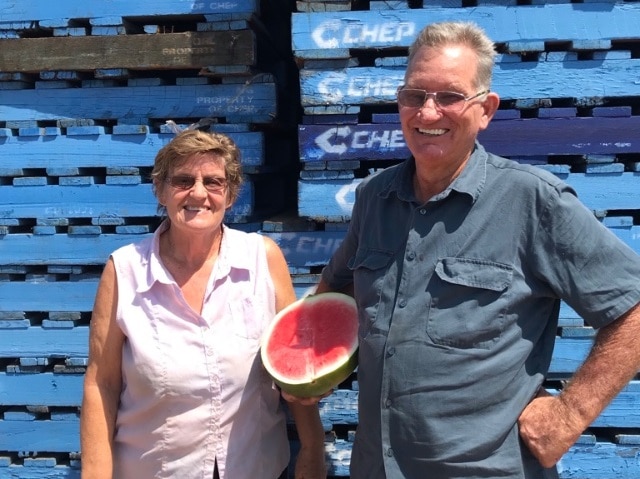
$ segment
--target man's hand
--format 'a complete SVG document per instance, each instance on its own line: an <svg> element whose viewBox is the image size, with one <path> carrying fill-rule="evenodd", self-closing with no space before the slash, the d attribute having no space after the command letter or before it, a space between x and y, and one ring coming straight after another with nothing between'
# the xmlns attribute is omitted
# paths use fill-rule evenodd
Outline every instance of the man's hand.
<svg viewBox="0 0 640 479"><path fill-rule="evenodd" d="M544 388L540 388L538 394L528 405L521 414L518 421L520 435L525 445L538 460L543 467L548 468L554 466L576 441L583 431L579 421L572 410L565 405L560 396L554 396L548 393Z"/></svg>

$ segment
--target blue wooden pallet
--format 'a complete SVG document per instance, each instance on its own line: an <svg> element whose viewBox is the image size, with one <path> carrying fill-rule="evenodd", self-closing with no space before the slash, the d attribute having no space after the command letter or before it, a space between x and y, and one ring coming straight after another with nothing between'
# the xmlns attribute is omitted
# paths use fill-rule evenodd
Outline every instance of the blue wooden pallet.
<svg viewBox="0 0 640 479"><path fill-rule="evenodd" d="M576 155L597 154L623 154L640 152L640 116L622 117L598 117L546 118L495 120L491 122L488 129L479 133L479 140L487 150L502 156ZM380 124L330 125L299 125L298 130L300 160L306 163L310 162L355 159L366 161L408 158L410 154L403 137L400 123Z"/></svg>
<svg viewBox="0 0 640 479"><path fill-rule="evenodd" d="M578 4L548 4L514 7L495 5L483 5L467 8L431 8L396 10L392 12L382 10L341 12L294 13L292 17L292 50L298 58L342 58L350 56L349 49L396 49L409 46L423 26L437 21L474 21L485 29L494 42L506 44L512 52L516 46L522 48L526 42L533 48L544 48L544 42L573 42L576 49L588 47L609 48L611 40L637 38L640 21L640 9L633 3L594 3Z"/></svg>
<svg viewBox="0 0 640 479"><path fill-rule="evenodd" d="M204 1L182 0L155 0L151 2L132 2L128 0L121 0L73 2L62 2L54 4L47 0L31 0L27 2L20 0L1 0L0 5L0 23L24 22L65 19L89 19L101 17L112 17L116 14L122 17L131 17L161 15L225 14L242 12L257 13L258 9L257 0L210 0Z"/></svg>
<svg viewBox="0 0 640 479"><path fill-rule="evenodd" d="M230 123L268 123L272 121L276 112L276 91L274 83L251 83L245 84L194 85L170 86L40 89L0 90L0 119L4 121L28 120L33 121L71 119L140 119L225 118Z"/></svg>
<svg viewBox="0 0 640 479"><path fill-rule="evenodd" d="M0 406L39 406L62 407L81 407L84 374L55 374L50 372L30 374L11 374L0 371ZM22 450L11 446L8 450Z"/></svg>
<svg viewBox="0 0 640 479"><path fill-rule="evenodd" d="M118 127L113 134L106 133L104 127L96 127L77 129L71 128L67 130L67 134L62 134L60 128L22 128L19 135L13 135L10 129L0 129L0 147L3 157L0 167L0 176L9 169L57 168L129 167L152 167L155 156L160 148L172 140L176 134L170 133L149 133L146 126L140 128L140 134L118 134ZM235 141L242 153L241 158L243 167L257 167L265 164L264 133L247 131L225 133Z"/></svg>
<svg viewBox="0 0 640 479"><path fill-rule="evenodd" d="M7 188L0 188L0 218L72 218L155 217L157 212L157 201L152 192L151 184L114 185L104 184L88 184L81 186L70 186L48 185L41 185ZM256 179L249 179L241 188L238 200L226 214L236 216L248 216L254 213L255 201L253 183Z"/></svg>
<svg viewBox="0 0 640 479"><path fill-rule="evenodd" d="M575 173L558 175L576 190L581 201L589 208L593 210L629 210L640 209L640 173L628 172L624 173L596 174ZM328 179L319 181L310 181L300 180L298 184L298 215L321 221L334 221L341 222L349 219L355 198L355 190L361 179Z"/></svg>
<svg viewBox="0 0 640 479"><path fill-rule="evenodd" d="M630 59L549 61L533 62L505 62L497 63L494 69L492 90L497 92L503 100L571 98L584 103L599 104L606 98L626 97L640 95L640 83L628 81L630 73L640 71L640 59ZM403 84L405 67L401 67L357 67L338 70L314 70L308 69L300 71L301 102L307 112L313 112L310 107L325 107L335 105L344 109L350 105L395 105L397 88Z"/></svg>

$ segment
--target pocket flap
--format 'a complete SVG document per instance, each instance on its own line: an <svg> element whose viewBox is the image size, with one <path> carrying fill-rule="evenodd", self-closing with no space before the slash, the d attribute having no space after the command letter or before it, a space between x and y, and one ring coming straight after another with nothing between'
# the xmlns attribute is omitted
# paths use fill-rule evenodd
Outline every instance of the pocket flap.
<svg viewBox="0 0 640 479"><path fill-rule="evenodd" d="M454 284L497 291L503 291L509 286L512 280L513 272L513 266L484 260L467 258L454 258L450 257L441 259L436 266L436 273L443 280Z"/></svg>
<svg viewBox="0 0 640 479"><path fill-rule="evenodd" d="M376 270L385 267L389 262L392 256L392 253L387 251L375 250L364 248L362 248L357 251L355 256L350 259L348 266L350 269L355 270L360 268L364 268L370 270Z"/></svg>

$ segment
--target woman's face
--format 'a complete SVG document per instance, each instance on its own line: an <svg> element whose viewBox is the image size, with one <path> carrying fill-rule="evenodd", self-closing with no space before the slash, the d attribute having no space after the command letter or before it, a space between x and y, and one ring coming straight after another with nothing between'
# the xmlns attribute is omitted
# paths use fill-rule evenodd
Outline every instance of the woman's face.
<svg viewBox="0 0 640 479"><path fill-rule="evenodd" d="M223 158L213 152L191 156L185 162L171 171L166 181L160 184L157 189L159 202L164 206L173 228L193 233L215 231L222 223L226 210L230 205Z"/></svg>

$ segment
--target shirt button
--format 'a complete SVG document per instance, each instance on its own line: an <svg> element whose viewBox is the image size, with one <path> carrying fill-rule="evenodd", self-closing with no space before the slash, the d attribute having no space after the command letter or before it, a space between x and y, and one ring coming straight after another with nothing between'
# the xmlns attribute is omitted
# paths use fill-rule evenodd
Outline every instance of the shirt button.
<svg viewBox="0 0 640 479"><path fill-rule="evenodd" d="M392 448L388 448L386 451L386 455L389 457L392 457L393 456L393 452Z"/></svg>
<svg viewBox="0 0 640 479"><path fill-rule="evenodd" d="M390 407L392 403L393 402L389 399L388 398L385 402L385 406L388 407Z"/></svg>
<svg viewBox="0 0 640 479"><path fill-rule="evenodd" d="M392 356L394 355L396 351L395 352L395 347L389 347L387 351L388 356Z"/></svg>
<svg viewBox="0 0 640 479"><path fill-rule="evenodd" d="M407 259L410 261L412 261L414 260L416 256L415 252L409 252L407 255Z"/></svg>
<svg viewBox="0 0 640 479"><path fill-rule="evenodd" d="M400 308L402 308L406 307L407 303L406 299L401 299L398 304Z"/></svg>
<svg viewBox="0 0 640 479"><path fill-rule="evenodd" d="M421 215L425 215L426 213L427 212L425 208L421 208L419 211L419 212Z"/></svg>

